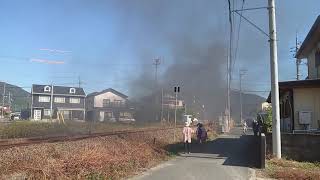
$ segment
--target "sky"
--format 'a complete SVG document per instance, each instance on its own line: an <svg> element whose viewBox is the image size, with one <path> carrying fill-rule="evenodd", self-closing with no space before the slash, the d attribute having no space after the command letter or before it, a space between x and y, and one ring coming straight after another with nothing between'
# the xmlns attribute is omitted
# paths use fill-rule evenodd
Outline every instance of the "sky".
<svg viewBox="0 0 320 180"><path fill-rule="evenodd" d="M199 42L204 42L211 37L219 37L227 46L228 38L228 9L227 0L208 1L180 0L134 0L130 1L118 0L32 0L25 1L16 0L0 0L0 59L1 65L0 80L23 87L29 91L32 84L51 84L76 86L80 76L81 84L87 93L98 91L111 87L125 93L130 94L129 83L147 68L151 71L155 70L153 64L154 57L162 59L158 74L163 75L173 62L177 62L172 56L174 49L169 48L174 42L174 38L182 32L186 36L200 37ZM279 81L295 80L295 61L290 48L295 47L295 37L297 32L299 41L303 41L309 30L320 12L320 0L276 0L276 12L278 44ZM239 69L246 69L247 73L243 78L243 89L253 91L270 91L269 45L268 38L242 19L238 39L237 34L239 27L239 16L234 14L235 40L239 39L232 80L232 89L239 89ZM266 9L251 11L245 11L243 14L268 33L268 15ZM245 0L244 8L267 6L267 0ZM241 0L235 0L234 5L235 9L241 9ZM302 75L306 78L306 66L302 65ZM266 96L269 92L255 92L262 96Z"/></svg>

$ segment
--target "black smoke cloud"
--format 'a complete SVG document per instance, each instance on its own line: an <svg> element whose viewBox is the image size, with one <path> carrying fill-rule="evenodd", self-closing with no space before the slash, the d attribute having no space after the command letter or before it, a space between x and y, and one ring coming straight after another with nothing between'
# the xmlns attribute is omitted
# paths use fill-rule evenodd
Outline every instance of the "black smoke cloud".
<svg viewBox="0 0 320 180"><path fill-rule="evenodd" d="M216 118L225 109L226 95L226 80L227 42L226 34L227 6L226 1L203 1L199 2L191 1L131 1L124 3L119 2L117 6L121 12L127 12L121 16L126 18L127 25L131 32L126 36L136 43L135 47L137 56L142 65L140 75L136 78L130 81L130 89L131 95L149 101L145 103L153 103L152 98L146 98L148 95L152 96L162 88L172 92L173 86L177 85L181 86L181 92L180 96L186 101L187 106L193 104L196 98L198 106L204 105L207 118ZM153 59L158 57L163 58L160 66L158 86L155 85Z"/></svg>

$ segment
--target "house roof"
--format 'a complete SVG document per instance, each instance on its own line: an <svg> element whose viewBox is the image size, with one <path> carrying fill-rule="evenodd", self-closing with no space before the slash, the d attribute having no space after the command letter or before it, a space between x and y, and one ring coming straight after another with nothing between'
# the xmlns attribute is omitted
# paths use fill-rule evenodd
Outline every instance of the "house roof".
<svg viewBox="0 0 320 180"><path fill-rule="evenodd" d="M314 23L306 37L298 51L296 55L296 58L301 59L306 58L308 55L317 44L320 40L320 15L319 15Z"/></svg>
<svg viewBox="0 0 320 180"><path fill-rule="evenodd" d="M287 81L279 82L279 87L280 89L284 89L301 88L305 88L320 87L320 79L308 79L306 80L291 81Z"/></svg>
<svg viewBox="0 0 320 180"><path fill-rule="evenodd" d="M71 95L78 95L85 96L85 92L84 92L83 88L74 87L60 86L53 86L53 94ZM51 88L51 85L40 85L34 84L33 83L32 88L33 93L45 93L50 94L50 92L44 92L44 87L46 86L50 86ZM75 88L75 93L71 94L70 93L70 88Z"/></svg>
<svg viewBox="0 0 320 180"><path fill-rule="evenodd" d="M279 92L281 96L281 93L292 89L295 88L315 88L320 87L320 79L306 79L308 80L291 81L287 81L279 82ZM271 101L271 93L270 93L266 101L270 103Z"/></svg>
<svg viewBox="0 0 320 180"><path fill-rule="evenodd" d="M94 92L87 95L87 97L100 95L101 94L108 92L112 92L112 93L124 98L128 98L128 96L118 91L113 89L114 88L109 88L107 89L106 89L100 92Z"/></svg>

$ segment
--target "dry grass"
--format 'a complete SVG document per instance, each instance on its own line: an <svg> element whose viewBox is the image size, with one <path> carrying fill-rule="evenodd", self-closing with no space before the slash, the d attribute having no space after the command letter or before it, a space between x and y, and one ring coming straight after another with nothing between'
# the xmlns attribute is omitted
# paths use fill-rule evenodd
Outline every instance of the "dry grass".
<svg viewBox="0 0 320 180"><path fill-rule="evenodd" d="M169 156L168 152L164 150L165 146L172 142L172 130L163 130L165 131L150 132L116 136L112 136L88 139L72 142L67 142L47 144L42 144L12 148L0 151L0 179L12 179L16 178L27 179L118 179L130 176L137 172L154 165L168 158ZM154 138L156 136L156 144L153 144Z"/></svg>
<svg viewBox="0 0 320 180"><path fill-rule="evenodd" d="M282 159L280 160L275 159L271 159L267 161L267 166L262 175L277 179L290 180L319 180L320 178L320 163L300 162Z"/></svg>
<svg viewBox="0 0 320 180"><path fill-rule="evenodd" d="M43 122L25 121L17 121L12 123L6 124L0 124L0 138L14 138L37 137L59 136L64 135L75 135L88 134L89 132L94 133L98 133L114 131L121 130L126 130L149 127L159 127L160 124L136 125L132 124L108 123L104 123L98 122L94 123L82 122L68 121L64 124Z"/></svg>

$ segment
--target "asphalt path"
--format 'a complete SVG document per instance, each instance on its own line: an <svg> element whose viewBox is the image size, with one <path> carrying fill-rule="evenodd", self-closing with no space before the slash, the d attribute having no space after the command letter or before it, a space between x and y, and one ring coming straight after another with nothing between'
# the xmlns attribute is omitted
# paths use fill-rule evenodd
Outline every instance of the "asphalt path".
<svg viewBox="0 0 320 180"><path fill-rule="evenodd" d="M205 180L209 179L213 180L215 179L220 180L242 180L251 179L254 174L254 170L250 168L255 166L257 162L257 155L256 142L251 133L244 135L240 127L231 130L230 133L221 135L216 139L205 144L192 144L191 150L191 154L181 154L175 158L149 170L138 176L130 178L134 180L176 180Z"/></svg>

